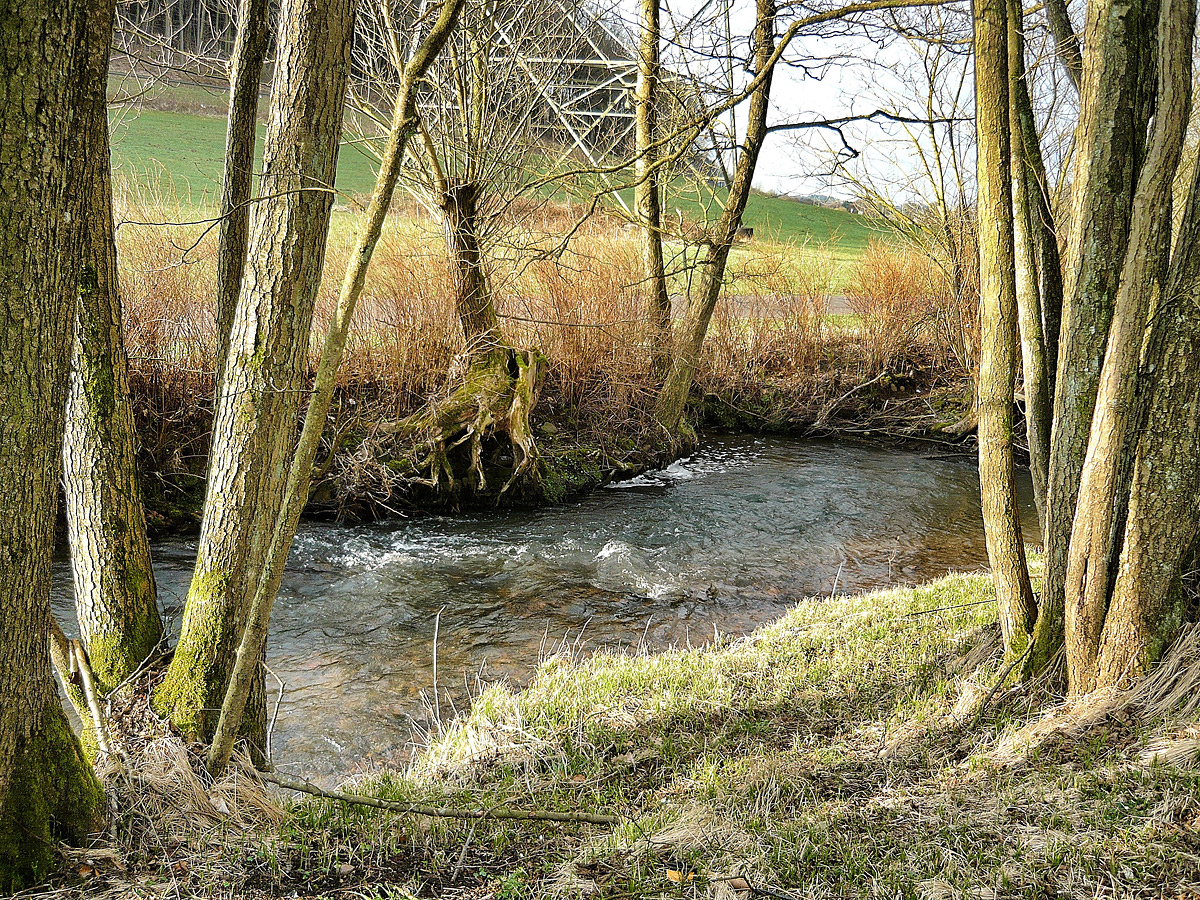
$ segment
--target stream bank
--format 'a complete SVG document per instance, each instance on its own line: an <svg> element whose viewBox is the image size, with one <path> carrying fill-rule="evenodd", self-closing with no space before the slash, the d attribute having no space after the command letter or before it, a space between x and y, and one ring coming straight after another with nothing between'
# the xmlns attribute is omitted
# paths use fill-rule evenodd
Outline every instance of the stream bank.
<svg viewBox="0 0 1200 900"><path fill-rule="evenodd" d="M501 497L496 494L511 470L513 455L504 437L484 442L482 461L489 489L476 493L464 480L430 486L408 476L403 447L392 438L392 425L417 408L413 396L403 399L372 379L351 380L337 392L307 514L311 518L352 522L378 521L420 513L441 513L502 507L537 507L567 503L608 484L663 468L694 451L703 438L672 445L646 412L652 392L647 384L634 389L641 402L581 403L551 377L533 413L534 434L541 463L538 479ZM702 433L771 434L798 437L840 437L886 445L940 446L948 452L972 453L972 445L944 430L961 419L970 393L969 383L937 367L910 367L865 378L833 363L826 371L796 375L758 373L732 379L700 377L689 410L691 424ZM140 446L139 461L149 528L155 538L196 532L203 506L212 405L212 377L179 378L176 372L135 371L131 382ZM466 445L451 453L463 470L468 465Z"/></svg>
<svg viewBox="0 0 1200 900"><path fill-rule="evenodd" d="M470 708L429 736L409 766L355 776L342 789L392 800L465 809L530 808L615 814L616 826L419 817L279 793L240 769L213 786L197 781L178 739L150 736L135 758L154 762L143 778L110 781L123 814L114 844L64 859L64 873L44 896L104 899L134 895L190 897L401 898L689 897L728 900L837 896L867 898L1037 897L1194 898L1200 890L1200 721L1117 697L1072 708L1040 685L995 691L1003 671L988 575L952 575L920 586L802 603L747 637L655 652L559 653L544 661L523 692L495 684L474 697ZM1193 632L1174 652L1194 660L1200 636Z"/></svg>
<svg viewBox="0 0 1200 900"><path fill-rule="evenodd" d="M579 654L617 645L656 649L702 645L718 635L744 634L780 616L802 599L924 581L952 571L986 567L977 473L971 460L946 454L776 435L708 435L703 451L659 470L612 484L566 504L435 514L352 524L308 519L300 527L274 609L267 649L275 763L299 767L327 786L355 771L405 762L413 731L430 728L467 702L480 682L527 683L542 658L564 646ZM165 618L176 630L193 573L196 539L176 536L154 542L155 573ZM71 634L74 612L66 554L56 568L55 614ZM1039 540L1030 484L1023 474L1019 481L1023 526L1031 543Z"/></svg>

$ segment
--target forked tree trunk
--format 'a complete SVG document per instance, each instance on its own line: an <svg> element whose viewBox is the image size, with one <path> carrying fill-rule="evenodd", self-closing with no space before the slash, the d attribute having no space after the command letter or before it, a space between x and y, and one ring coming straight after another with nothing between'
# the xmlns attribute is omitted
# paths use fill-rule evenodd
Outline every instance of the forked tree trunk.
<svg viewBox="0 0 1200 900"><path fill-rule="evenodd" d="M116 0L95 3L88 16L82 56L85 73L78 110L77 179L74 189L83 205L81 274L64 442L64 488L77 617L97 686L102 693L111 690L142 663L162 638L162 628L137 469L137 441L130 395L114 237L107 109L105 90Z"/></svg>
<svg viewBox="0 0 1200 900"><path fill-rule="evenodd" d="M659 170L659 154L656 146L659 94L661 25L660 0L642 0L637 82L635 93L636 184L634 202L641 240L643 290L646 301L647 316L651 327L651 373L656 384L661 384L669 369L671 359L672 313L665 272L662 237L661 180Z"/></svg>
<svg viewBox="0 0 1200 900"><path fill-rule="evenodd" d="M279 517L272 529L264 566L258 580L239 644L235 663L207 760L210 775L219 776L228 762L261 659L273 604L279 589L291 544L309 496L311 474L333 397L337 373L345 349L355 308L364 288L368 268L385 221L406 151L417 125L416 96L418 84L447 41L456 24L464 0L443 0L440 14L404 68L394 105L392 122L368 210L344 276L337 304L327 334L300 436L290 466Z"/></svg>
<svg viewBox="0 0 1200 900"><path fill-rule="evenodd" d="M1144 56L1154 44L1153 25L1149 0L1114 0L1089 6L1081 117L1076 133L1076 160L1072 188L1072 211L1067 252L1066 287L1056 381L1045 534L1046 572L1030 664L1036 667L1048 663L1063 643L1065 581L1071 528L1106 343L1129 234L1133 190L1144 153L1143 140L1149 115L1147 95L1153 93L1153 80L1145 78Z"/></svg>
<svg viewBox="0 0 1200 900"><path fill-rule="evenodd" d="M656 401L655 418L668 437L675 441L679 435L685 409L710 321L721 292L728 258L748 200L759 155L768 133L767 123L773 74L771 63L775 46L776 0L756 0L756 18L753 41L754 53L754 73L762 79L751 95L745 137L723 213L709 234L699 265L701 271L699 289L691 297L673 347L671 366Z"/></svg>
<svg viewBox="0 0 1200 900"><path fill-rule="evenodd" d="M239 0L237 15L237 34L230 65L231 75L224 169L220 206L221 220L218 241L217 348L214 367L219 380L228 351L234 315L246 259L246 243L249 224L260 90L262 71L270 35L269 22L269 0Z"/></svg>
<svg viewBox="0 0 1200 900"><path fill-rule="evenodd" d="M979 466L985 537L995 585L1000 625L1007 657L1018 658L1026 652L1036 613L1030 585L1016 503L1013 452L1013 403L1017 350L1017 319L1009 115L1010 68L1006 0L976 0L974 5L976 101L979 197L978 201L981 317L981 353L978 386L978 416Z"/></svg>
<svg viewBox="0 0 1200 900"><path fill-rule="evenodd" d="M1162 0L1158 27L1157 100L1146 154L1133 197L1131 224L1118 293L1111 321L1073 522L1065 583L1065 644L1071 693L1088 693L1098 685L1097 659L1124 529L1136 435L1142 423L1136 398L1144 340L1153 297L1164 297L1170 304L1176 291L1165 280L1172 226L1171 193L1186 131L1191 101L1191 61L1195 14L1194 0ZM1179 438L1154 435L1143 448L1152 450L1159 441L1173 441Z"/></svg>
<svg viewBox="0 0 1200 900"><path fill-rule="evenodd" d="M105 800L59 703L49 658L51 570L70 346L78 282L80 208L71 193L76 132L72 108L79 98L80 66L78 55L86 3L27 2L8 6L0 17L0 449L0 687L0 893L14 892L48 875L57 839L82 840L102 821Z"/></svg>
<svg viewBox="0 0 1200 900"><path fill-rule="evenodd" d="M215 728L249 603L260 574L281 503L307 359L312 314L324 260L353 31L353 0L286 0L280 12L279 50L272 93L273 105L264 148L263 199L252 212L247 269L235 313L229 355L220 386L213 431L209 480L195 571L187 597L181 638L165 679L155 697L156 707L187 735L207 740ZM261 749L265 715L260 690L247 706L242 732Z"/></svg>

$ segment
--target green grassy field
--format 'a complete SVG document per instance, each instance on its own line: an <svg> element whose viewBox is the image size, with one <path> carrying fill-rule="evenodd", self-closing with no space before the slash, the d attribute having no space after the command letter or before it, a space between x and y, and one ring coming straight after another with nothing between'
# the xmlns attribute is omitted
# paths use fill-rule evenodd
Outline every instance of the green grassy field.
<svg viewBox="0 0 1200 900"><path fill-rule="evenodd" d="M173 88L165 96L155 96L154 104L173 108L115 108L111 117L113 165L118 177L135 186L154 186L155 190L174 194L172 198L185 207L203 208L213 203L219 194L225 138L224 97L211 89L193 86ZM755 229L757 241L810 247L822 246L841 263L856 261L872 236L882 233L865 218L840 210L825 209L787 198L756 194L751 197L743 222ZM340 155L336 187L348 197L368 195L373 187L375 172L372 160L354 146L345 144ZM677 208L690 220L703 219L704 211L694 198L667 196L668 215Z"/></svg>
<svg viewBox="0 0 1200 900"><path fill-rule="evenodd" d="M161 188L174 191L176 198L185 205L203 207L213 203L219 195L224 155L225 121L222 117L175 111L145 109L137 111L120 110L111 115L113 167L118 176L135 183L155 183ZM336 185L339 190L350 196L369 194L376 176L371 162L361 151L345 144L340 155ZM260 125L259 140L261 144L264 127Z"/></svg>

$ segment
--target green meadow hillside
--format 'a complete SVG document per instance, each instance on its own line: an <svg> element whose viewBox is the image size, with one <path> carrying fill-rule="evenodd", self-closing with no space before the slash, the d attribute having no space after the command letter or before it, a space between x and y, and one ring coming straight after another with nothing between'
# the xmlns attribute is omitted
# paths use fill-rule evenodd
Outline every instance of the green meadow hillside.
<svg viewBox="0 0 1200 900"><path fill-rule="evenodd" d="M226 100L222 94L210 88L182 86L156 93L145 108L115 106L111 117L113 164L119 178L142 186L189 209L213 204L219 195L224 149ZM828 209L784 197L755 194L750 201L743 221L755 230L758 241L798 245L827 245L839 259L857 258L879 229L867 219L844 210ZM373 161L362 151L347 142L340 155L336 187L348 197L369 195L375 179ZM682 196L668 196L669 213L677 209L689 220L699 220L703 213L696 199Z"/></svg>

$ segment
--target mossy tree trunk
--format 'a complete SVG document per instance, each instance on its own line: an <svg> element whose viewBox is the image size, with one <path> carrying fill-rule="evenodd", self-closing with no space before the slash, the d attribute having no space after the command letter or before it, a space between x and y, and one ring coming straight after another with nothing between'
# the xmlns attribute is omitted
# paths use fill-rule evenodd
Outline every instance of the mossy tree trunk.
<svg viewBox="0 0 1200 900"><path fill-rule="evenodd" d="M116 0L101 0L88 9L81 61L85 70L78 112L77 178L72 187L83 207L79 302L74 337L64 443L64 488L77 616L93 674L100 692L111 690L143 662L162 637L162 628L137 469L137 441L130 395L114 237L106 93L109 54Z"/></svg>
<svg viewBox="0 0 1200 900"><path fill-rule="evenodd" d="M1146 368L1154 372L1143 426L1139 430L1127 518L1115 581L1095 654L1096 684L1119 685L1146 672L1179 628L1185 614L1184 596L1178 585L1181 572L1195 564L1200 513L1200 364L1200 212L1200 167L1194 177L1178 243L1179 252L1171 281L1178 288L1164 296L1153 318Z"/></svg>
<svg viewBox="0 0 1200 900"><path fill-rule="evenodd" d="M506 434L512 444L511 470L498 492L501 496L523 480L537 481L539 458L530 420L545 369L545 359L537 350L511 347L501 332L480 235L481 186L470 182L448 186L439 170L435 172L444 218L445 237L454 286L456 309L464 337L464 349L452 366L446 390L393 429L405 444L410 478L429 487L454 491L462 488L479 495L490 489L482 455L485 439ZM451 451L466 444L465 466L456 464Z"/></svg>
<svg viewBox="0 0 1200 900"><path fill-rule="evenodd" d="M636 185L634 195L634 205L641 241L643 292L646 299L646 312L651 329L651 373L656 383L661 384L669 369L671 359L672 311L666 280L662 238L662 197L659 154L656 146L660 72L661 16L660 0L641 0L638 72L635 94Z"/></svg>
<svg viewBox="0 0 1200 900"><path fill-rule="evenodd" d="M1166 283L1172 225L1172 188L1187 128L1191 99L1191 64L1196 0L1162 0L1154 41L1158 87L1144 160L1133 193L1130 227L1099 380L1085 459L1082 467L1066 569L1064 637L1071 691L1085 694L1099 685L1097 659L1123 536L1134 459L1138 452L1136 433L1142 426L1142 405L1137 398L1145 337L1154 298L1163 298L1170 306L1184 286ZM1153 456L1164 443L1178 440L1176 435L1154 434L1140 446ZM1144 466L1150 463L1144 455L1138 462Z"/></svg>
<svg viewBox="0 0 1200 900"><path fill-rule="evenodd" d="M287 559L301 515L309 497L312 470L328 415L355 308L364 288L368 269L385 221L408 145L417 128L416 94L419 82L442 50L457 22L464 0L444 0L428 34L417 45L402 72L401 83L394 102L392 122L368 210L344 275L337 305L327 333L299 439L290 464L279 517L272 528L267 553L246 618L228 688L206 762L210 773L217 778L227 765L262 656L272 607L280 586Z"/></svg>
<svg viewBox="0 0 1200 900"><path fill-rule="evenodd" d="M155 699L156 708L188 736L208 740L215 728L249 603L258 580L280 508L307 361L312 315L324 259L350 57L354 0L286 0L280 11L279 48L275 67L271 114L265 144L261 201L255 205L250 224L247 266L234 316L229 353L219 388L213 431L209 478L195 572L188 592L180 642ZM242 732L261 750L265 722L260 683L245 711Z"/></svg>
<svg viewBox="0 0 1200 900"><path fill-rule="evenodd" d="M228 351L231 331L246 258L262 70L270 37L269 18L269 0L239 0L237 7L237 35L230 63L230 96L220 208L221 220L218 239L217 312L217 343L215 367L219 379Z"/></svg>
<svg viewBox="0 0 1200 900"><path fill-rule="evenodd" d="M500 435L508 436L511 446L511 469L498 490L499 497L523 483L536 484L540 477L539 458L530 420L545 369L545 358L535 349L511 347L500 328L480 231L485 186L469 178L456 182L447 177L430 134L421 128L424 156L433 190L443 214L443 226L454 291L455 308L464 337L464 349L451 366L445 391L391 429L402 447L404 477L409 482L452 493L462 490L481 495L491 488L482 456L485 441ZM466 444L465 458L456 461L453 451ZM479 85L484 73L471 71Z"/></svg>
<svg viewBox="0 0 1200 900"><path fill-rule="evenodd" d="M0 20L0 448L0 716L0 892L14 891L47 875L56 839L82 840L102 822L104 797L69 725L54 686L49 654L51 570L71 336L75 310L80 239L77 223L80 210L69 192L78 133L74 107L79 97L80 70L78 60L86 4L22 1L8 4Z"/></svg>
<svg viewBox="0 0 1200 900"><path fill-rule="evenodd" d="M768 134L767 122L773 76L772 65L776 41L776 0L756 0L756 17L753 38L753 73L761 80L751 93L746 131L722 215L709 231L700 262L699 289L689 299L688 306L673 342L671 364L656 401L655 419L673 442L679 438L684 413L711 318L721 293L729 255L749 197L759 155Z"/></svg>
<svg viewBox="0 0 1200 900"><path fill-rule="evenodd" d="M1016 504L1013 450L1013 397L1017 358L1017 295L1011 159L1009 25L1007 0L976 0L974 7L974 30L979 199L977 205L980 267L981 352L977 391L978 407L979 470L986 543L995 581L999 617L1006 654L1013 659L1026 653L1036 614Z"/></svg>
<svg viewBox="0 0 1200 900"><path fill-rule="evenodd" d="M1180 579L1200 527L1200 365L1200 181L1194 181L1178 234L1172 241L1172 195L1191 109L1192 50L1196 25L1196 0L1111 0L1091 5L1083 61L1083 98L1073 190L1073 219L1066 257L1068 278L1058 368L1048 490L1046 582L1025 674L1041 673L1064 647L1068 682L1072 695L1123 685L1149 670L1188 613ZM987 215L987 183L1002 174L1003 160L990 158L983 136L989 108L1000 92L980 89L980 217ZM986 311L992 289L984 281L984 347L1004 330ZM995 254L984 239L1001 228L981 230L981 256L985 262ZM1004 558L988 542L994 568L1004 570ZM977 53L977 73L985 73L987 56ZM1019 122L1026 150L1030 126ZM981 461L986 451L981 427Z"/></svg>

